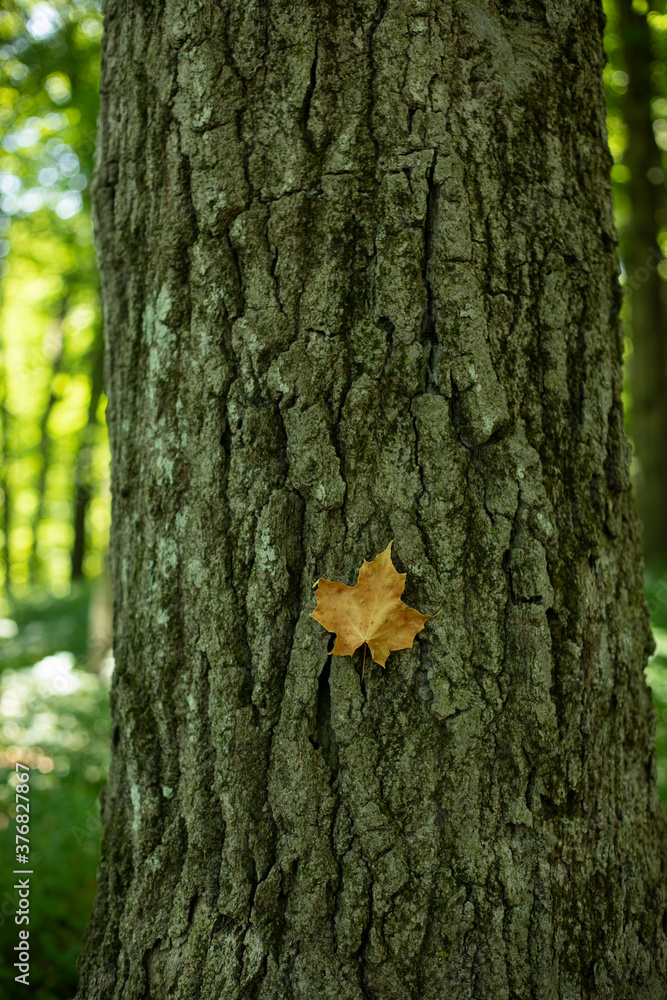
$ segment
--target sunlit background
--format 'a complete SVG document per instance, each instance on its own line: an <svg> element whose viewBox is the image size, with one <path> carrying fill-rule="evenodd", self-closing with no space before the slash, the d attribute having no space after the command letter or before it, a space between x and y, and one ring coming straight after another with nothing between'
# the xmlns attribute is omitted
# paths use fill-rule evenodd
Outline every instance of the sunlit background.
<svg viewBox="0 0 667 1000"><path fill-rule="evenodd" d="M16 942L13 842L14 763L18 757L32 766L30 830L32 881L30 936L32 957L31 994L40 999L73 997L76 984L75 963L94 894L101 831L97 801L108 763L108 687L111 668L109 590L104 571L109 521L108 449L104 419L101 321L89 197L96 123L101 15L94 1L30 3L4 0L0 18L0 529L0 857L0 995L13 999L27 990L14 982L13 949Z"/></svg>
<svg viewBox="0 0 667 1000"><path fill-rule="evenodd" d="M105 568L109 521L108 449L102 374L102 333L89 198L95 134L101 17L95 0L36 2L3 0L0 22L0 841L3 864L0 874L0 994L8 999L25 995L26 988L15 983L10 957L16 940L16 895L12 890L14 765L17 758L31 765L31 867L33 871L30 934L32 961L30 994L38 1000L64 1000L75 995L77 955L93 899L101 829L97 801L108 764L108 688L112 669L109 583ZM667 0L650 11L645 0L606 2L608 64L605 71L612 175L626 295L624 314L627 365L624 404L634 450L632 471L647 523L647 595L658 649L646 669L658 712L659 789L667 804L667 529L667 462L663 461L666 438L650 428L667 426L667 261L667 198ZM654 375L663 356L662 381Z"/></svg>

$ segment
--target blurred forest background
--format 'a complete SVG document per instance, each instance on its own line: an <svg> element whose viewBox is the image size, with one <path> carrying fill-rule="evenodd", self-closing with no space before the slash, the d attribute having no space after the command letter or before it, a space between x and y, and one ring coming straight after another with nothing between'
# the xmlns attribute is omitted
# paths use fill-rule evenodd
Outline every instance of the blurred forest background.
<svg viewBox="0 0 667 1000"><path fill-rule="evenodd" d="M89 195L93 159L102 19L96 0L3 0L0 26L0 856L4 859L0 876L0 994L10 999L21 995L10 957L16 942L16 894L12 889L14 766L18 758L32 765L31 790L31 994L38 1000L61 1000L75 995L76 959L93 899L101 829L97 801L108 763L108 689L112 667L109 587L105 567L109 520L109 473L102 370L103 344ZM632 475L644 524L647 593L657 649L646 670L657 708L658 785L667 807L667 150L667 0L650 6L645 0L606 0L608 133L622 270L626 364L625 413L633 445Z"/></svg>

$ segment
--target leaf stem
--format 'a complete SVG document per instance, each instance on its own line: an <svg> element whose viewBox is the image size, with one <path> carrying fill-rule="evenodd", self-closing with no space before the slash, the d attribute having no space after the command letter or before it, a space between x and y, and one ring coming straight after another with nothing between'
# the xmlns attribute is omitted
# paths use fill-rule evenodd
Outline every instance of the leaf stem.
<svg viewBox="0 0 667 1000"><path fill-rule="evenodd" d="M361 683L363 684L364 672L365 666L365 662L367 645L368 644L364 643L364 651L362 667Z"/></svg>

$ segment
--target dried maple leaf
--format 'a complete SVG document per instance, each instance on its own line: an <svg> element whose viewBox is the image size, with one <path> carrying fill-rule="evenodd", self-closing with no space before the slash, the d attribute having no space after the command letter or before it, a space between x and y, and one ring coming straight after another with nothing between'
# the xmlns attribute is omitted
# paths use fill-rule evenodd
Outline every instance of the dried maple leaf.
<svg viewBox="0 0 667 1000"><path fill-rule="evenodd" d="M359 572L358 582L354 587L320 578L315 584L318 604L311 616L331 632L336 632L337 639L333 655L352 655L364 642L368 645L373 661L384 667L390 652L412 647L415 635L422 629L430 615L424 615L406 606L401 598L405 585L406 574L399 574L392 563L390 553L392 541L371 563L365 560Z"/></svg>

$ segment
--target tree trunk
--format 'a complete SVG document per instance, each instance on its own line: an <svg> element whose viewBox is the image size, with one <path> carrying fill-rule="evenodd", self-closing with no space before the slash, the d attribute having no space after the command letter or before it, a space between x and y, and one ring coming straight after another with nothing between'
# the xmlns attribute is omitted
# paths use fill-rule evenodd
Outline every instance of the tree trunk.
<svg viewBox="0 0 667 1000"><path fill-rule="evenodd" d="M6 348L2 334L0 329L0 433L1 437L0 450L0 489L2 496L2 516L1 527L3 542L2 546L3 554L3 588L7 596L11 599L13 588L10 540L11 526L11 505L9 471L10 450L9 446L10 414L8 407L8 390Z"/></svg>
<svg viewBox="0 0 667 1000"><path fill-rule="evenodd" d="M655 786L654 720L642 670L651 647L621 405L620 297L604 121L602 15L596 3L508 6L504 14L480 3L400 2L157 4L107 3L96 207L106 321L113 499L112 568L115 602L112 763L103 805L104 835L98 894L81 962L80 1000L395 998L664 998L667 967L664 816ZM357 659L327 656L333 639L311 618L317 577L356 582L358 567L393 540L396 567L408 573L407 604L440 615L383 669Z"/></svg>
<svg viewBox="0 0 667 1000"><path fill-rule="evenodd" d="M103 342L101 329L96 334L91 353L90 384L90 394L87 421L82 433L79 447L75 477L75 491L72 516L73 532L73 541L71 553L71 581L75 582L82 579L84 574L84 560L86 552L86 517L91 498L91 468L98 427L97 413L103 389Z"/></svg>
<svg viewBox="0 0 667 1000"><path fill-rule="evenodd" d="M31 540L28 558L29 580L33 589L38 583L42 561L39 554L39 532L45 504L48 475L51 463L52 440L49 429L51 415L58 398L55 391L56 378L60 372L63 356L63 324L67 311L67 298L60 303L59 314L48 331L45 339L44 352L51 365L49 376L49 394L42 412L39 425L39 470L35 492L37 500L31 520Z"/></svg>
<svg viewBox="0 0 667 1000"><path fill-rule="evenodd" d="M651 37L646 15L633 10L632 0L620 0L619 10L624 54L629 80L624 106L630 141L623 158L631 170L628 188L631 210L624 241L624 254L630 298L633 352L630 364L632 396L632 432L639 468L637 479L637 502L643 529L644 551L648 562L662 566L667 559L667 464L664 451L667 438L667 312L663 298L663 283L657 270L662 254L659 248L657 212L663 199L664 187L651 182L651 171L662 173L661 156L654 139L650 105L653 89L651 78Z"/></svg>

